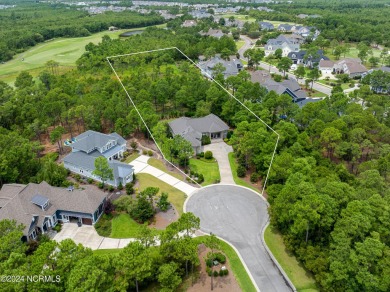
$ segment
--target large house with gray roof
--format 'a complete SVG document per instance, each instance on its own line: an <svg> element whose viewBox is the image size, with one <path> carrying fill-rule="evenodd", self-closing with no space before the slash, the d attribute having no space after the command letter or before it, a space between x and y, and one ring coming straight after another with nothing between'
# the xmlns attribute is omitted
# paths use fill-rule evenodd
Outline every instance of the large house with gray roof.
<svg viewBox="0 0 390 292"><path fill-rule="evenodd" d="M277 93L278 95L285 94L289 95L294 103L301 107L307 103L319 101L321 99L314 99L308 98L306 92L303 90L295 79L290 78L281 82L277 82L273 80L269 72L264 70L258 70L250 73L252 83L258 83L262 86L266 88L268 92L273 91Z"/></svg>
<svg viewBox="0 0 390 292"><path fill-rule="evenodd" d="M191 143L195 153L197 154L203 151L202 138L204 136L210 137L211 141L218 139L223 139L227 137L227 133L230 127L217 116L213 114L210 114L204 117L194 118L182 117L174 120L168 123L171 132L173 136L178 135L182 136L186 140Z"/></svg>
<svg viewBox="0 0 390 292"><path fill-rule="evenodd" d="M60 222L64 223L73 221L88 225L95 224L103 213L104 207L106 200L106 194L100 190L91 186L84 186L83 189L64 188L54 187L43 181L40 184L30 183L26 185L18 184L5 184L0 191L0 220L8 219L24 225L22 240L26 241L35 240L39 234L46 233Z"/></svg>
<svg viewBox="0 0 390 292"><path fill-rule="evenodd" d="M72 143L67 144L72 148L72 152L64 158L64 167L72 172L98 181L102 181L101 178L93 174L95 159L99 157L103 157L107 159L110 167L113 171L114 179L106 182L108 184L117 187L121 184L124 185L132 181L134 169L131 165L117 161L123 157L123 155L126 150L126 140L116 133L105 134L89 130L74 138Z"/></svg>
<svg viewBox="0 0 390 292"><path fill-rule="evenodd" d="M217 64L221 64L225 69L222 73L223 74L225 79L230 76L234 76L236 75L243 69L243 65L240 59L235 56L230 56L228 60L226 60L222 59L219 55L217 55L207 60L198 62L198 66L201 70L201 73L205 76L209 78L214 76L214 68Z"/></svg>
<svg viewBox="0 0 390 292"><path fill-rule="evenodd" d="M279 35L277 38L273 39L269 39L264 47L265 51L265 56L270 56L268 55L274 54L277 49L281 49L282 51L282 56L285 57L291 52L299 52L300 48L300 46L299 42L291 38L289 38L283 35Z"/></svg>

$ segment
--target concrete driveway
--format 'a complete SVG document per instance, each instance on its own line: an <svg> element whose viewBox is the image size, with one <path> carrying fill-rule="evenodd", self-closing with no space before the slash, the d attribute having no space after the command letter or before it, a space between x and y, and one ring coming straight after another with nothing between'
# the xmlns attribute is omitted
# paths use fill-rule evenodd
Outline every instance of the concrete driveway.
<svg viewBox="0 0 390 292"><path fill-rule="evenodd" d="M226 144L226 143L222 141L220 142L214 143L207 145L204 146L204 152L208 151L212 151L213 153L214 158L217 160L222 184L235 184L234 180L233 179L232 172L229 161L228 156L229 153L234 151L233 150L231 146Z"/></svg>
<svg viewBox="0 0 390 292"><path fill-rule="evenodd" d="M142 155L137 158L128 164L133 165L135 174L140 173L147 173L174 187L178 189L188 195L194 192L197 188L186 183L174 177L169 174L158 169L148 164L147 162L150 157Z"/></svg>
<svg viewBox="0 0 390 292"><path fill-rule="evenodd" d="M263 228L268 220L267 205L264 199L254 192L246 188L232 185L213 185L211 186L202 188L195 192L188 200L185 207L185 212L192 212L200 218L200 227L203 232L209 233L211 232L226 240L235 246L249 270L260 291L274 292L292 291L287 285L276 267L267 254L261 240L261 232Z"/></svg>
<svg viewBox="0 0 390 292"><path fill-rule="evenodd" d="M118 239L103 237L98 235L94 227L87 225L83 225L80 227L75 223L64 223L60 232L55 235L53 239L58 242L60 242L65 239L72 239L76 244L80 244L93 250L100 249L110 249L123 248L135 239Z"/></svg>

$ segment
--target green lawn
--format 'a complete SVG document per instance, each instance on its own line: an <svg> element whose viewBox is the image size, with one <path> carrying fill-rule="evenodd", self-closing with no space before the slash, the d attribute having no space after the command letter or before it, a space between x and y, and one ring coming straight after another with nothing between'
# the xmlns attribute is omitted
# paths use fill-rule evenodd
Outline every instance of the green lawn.
<svg viewBox="0 0 390 292"><path fill-rule="evenodd" d="M136 152L134 152L125 159L125 163L129 163L134 160L140 156L140 154Z"/></svg>
<svg viewBox="0 0 390 292"><path fill-rule="evenodd" d="M259 189L258 189L254 187L249 183L243 180L237 176L237 168L238 166L236 161L234 152L230 152L228 155L229 159L229 161L232 171L233 178L236 184L239 185L247 187L257 192L260 192Z"/></svg>
<svg viewBox="0 0 390 292"><path fill-rule="evenodd" d="M183 175L180 174L172 171L169 171L165 165L164 162L158 159L154 158L151 158L148 160L148 164L154 167L155 167L160 170L167 173L176 178L180 180L183 180Z"/></svg>
<svg viewBox="0 0 390 292"><path fill-rule="evenodd" d="M287 251L280 233L272 227L268 226L266 230L264 235L265 241L274 256L278 261L298 291L304 292L308 292L319 291L317 287L314 279L311 273L307 272L304 268L291 253Z"/></svg>
<svg viewBox="0 0 390 292"><path fill-rule="evenodd" d="M144 173L140 173L136 175L140 185L140 191L141 191L148 187L158 187L160 190L159 194L161 194L161 192L167 192L168 194L168 199L173 205L179 214L180 216L183 212L183 205L186 198L186 194L173 187L153 176L149 174Z"/></svg>
<svg viewBox="0 0 390 292"><path fill-rule="evenodd" d="M232 14L225 14L221 15L221 17L228 18L232 16L237 20L243 21L246 22L255 22L256 20L256 19L247 15L234 14L234 13Z"/></svg>
<svg viewBox="0 0 390 292"><path fill-rule="evenodd" d="M356 46L358 45L355 43L350 43L350 51L345 54L345 58L358 58L358 54L359 52ZM374 57L380 57L381 51L380 49L372 48L372 52ZM334 57L331 53L331 49L328 49L328 53L326 54L331 60L336 61L335 56ZM342 54L340 57L340 59L344 59L344 55ZM369 67L368 61L365 65ZM370 55L369 55L368 59L372 56Z"/></svg>
<svg viewBox="0 0 390 292"><path fill-rule="evenodd" d="M45 69L45 63L50 60L53 60L59 63L61 71L65 68L75 66L76 61L85 51L85 46L91 42L96 44L99 43L104 35L108 35L112 38L118 38L120 34L126 31L139 30L146 29L144 28L135 28L112 32L106 31L94 34L88 37L72 38L59 38L39 44L24 52L14 56L12 60L0 65L0 80L9 83L13 83L17 75L22 71L29 71L32 76L36 77L39 73Z"/></svg>
<svg viewBox="0 0 390 292"><path fill-rule="evenodd" d="M134 220L130 217L130 215L126 213L122 213L114 217L111 222L112 226L112 229L110 237L113 238L133 238L137 234L140 229L140 224L139 224Z"/></svg>
<svg viewBox="0 0 390 292"><path fill-rule="evenodd" d="M231 269L242 291L248 292L252 291L256 291L256 289L246 271L246 270L237 254L235 251L230 245L223 241L219 239L220 249L227 257L230 264ZM206 236L200 236L193 239L199 244L204 243Z"/></svg>
<svg viewBox="0 0 390 292"><path fill-rule="evenodd" d="M245 41L241 40L237 41L236 42L236 46L238 51L245 43Z"/></svg>
<svg viewBox="0 0 390 292"><path fill-rule="evenodd" d="M190 164L190 169L196 172L203 174L204 178L204 182L200 185L204 186L216 183L216 181L220 181L220 176L218 164L216 161L212 161L208 162L208 161L204 159L204 160L192 158L190 160L189 166Z"/></svg>

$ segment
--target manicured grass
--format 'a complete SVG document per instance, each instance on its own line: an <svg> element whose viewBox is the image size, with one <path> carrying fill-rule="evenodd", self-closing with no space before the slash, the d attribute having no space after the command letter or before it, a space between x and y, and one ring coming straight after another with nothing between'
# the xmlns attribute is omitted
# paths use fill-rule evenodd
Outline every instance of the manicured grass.
<svg viewBox="0 0 390 292"><path fill-rule="evenodd" d="M302 291L306 292L313 291L319 291L316 285L316 283L312 275L307 271L304 268L292 254L286 250L283 240L282 235L274 228L269 225L265 231L264 238L267 245L271 251L274 256L282 267L298 291Z"/></svg>
<svg viewBox="0 0 390 292"><path fill-rule="evenodd" d="M230 245L223 241L219 240L220 249L227 257L230 264L231 269L242 291L248 292L253 291L257 291L253 284L245 268L240 259L235 251ZM199 244L204 243L206 236L202 236L193 239Z"/></svg>
<svg viewBox="0 0 390 292"><path fill-rule="evenodd" d="M228 155L229 161L232 171L233 178L236 184L239 185L250 188L251 189L257 192L260 192L259 189L258 189L254 187L249 183L243 180L237 176L237 169L238 165L236 161L234 152L230 152Z"/></svg>
<svg viewBox="0 0 390 292"><path fill-rule="evenodd" d="M99 250L95 250L92 252L96 255L109 255L116 254L121 253L119 252L123 249L97 249Z"/></svg>
<svg viewBox="0 0 390 292"><path fill-rule="evenodd" d="M120 34L126 31L138 30L142 30L146 28L135 28L112 32L106 31L97 33L87 37L73 38L59 38L39 44L24 52L15 56L12 60L0 65L0 80L9 83L13 83L17 75L22 71L28 71L35 78L40 72L46 69L45 64L48 60L53 60L59 63L60 67L74 67L76 61L85 51L85 46L91 42L95 44L99 43L104 35L108 35L112 38L118 38Z"/></svg>
<svg viewBox="0 0 390 292"><path fill-rule="evenodd" d="M140 173L136 175L140 185L140 191L141 191L148 187L158 187L160 190L158 194L159 196L163 192L168 193L168 199L170 203L174 206L180 216L183 212L183 208L184 202L186 198L186 194L173 187L153 176L149 174L144 173Z"/></svg>
<svg viewBox="0 0 390 292"><path fill-rule="evenodd" d="M343 53L340 57L340 59L349 58L358 58L358 54L359 52L357 48L357 44L355 43L350 43L349 45L351 46L350 50L344 55ZM373 56L376 57L380 57L381 51L380 49L372 48ZM328 56L331 60L336 61L335 55L334 57L331 52L333 50L329 49L328 48L328 53L325 55ZM363 65L370 67L369 63L367 62ZM370 54L367 59L368 60L371 56Z"/></svg>
<svg viewBox="0 0 390 292"><path fill-rule="evenodd" d="M206 160L191 158L189 163L190 167L190 169L196 172L203 174L204 178L204 182L200 185L204 186L216 183L216 181L220 181L220 176L218 164L215 160L209 162Z"/></svg>
<svg viewBox="0 0 390 292"><path fill-rule="evenodd" d="M256 20L256 19L247 15L234 14L234 13L232 14L225 14L221 15L221 17L228 18L232 16L237 20L243 21L246 22L255 22Z"/></svg>
<svg viewBox="0 0 390 292"><path fill-rule="evenodd" d="M238 51L245 43L245 41L239 40L240 41L236 41L236 46Z"/></svg>
<svg viewBox="0 0 390 292"><path fill-rule="evenodd" d="M135 237L139 230L140 230L140 226L136 221L131 218L129 214L125 213L123 213L114 217L111 222L112 225L112 229L110 237L113 238L130 238Z"/></svg>
<svg viewBox="0 0 390 292"><path fill-rule="evenodd" d="M134 160L140 156L140 154L136 152L134 152L125 159L125 163L129 163Z"/></svg>
<svg viewBox="0 0 390 292"><path fill-rule="evenodd" d="M180 174L175 172L169 171L165 165L164 162L158 159L154 158L150 158L148 161L148 164L162 171L167 173L172 176L180 180L183 180L183 175Z"/></svg>

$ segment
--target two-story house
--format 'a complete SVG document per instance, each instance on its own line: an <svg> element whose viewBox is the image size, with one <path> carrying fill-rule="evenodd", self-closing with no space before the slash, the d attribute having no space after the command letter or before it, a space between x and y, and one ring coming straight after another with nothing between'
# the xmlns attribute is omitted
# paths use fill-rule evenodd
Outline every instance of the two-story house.
<svg viewBox="0 0 390 292"><path fill-rule="evenodd" d="M300 44L296 41L290 38L288 38L280 34L277 38L273 39L269 39L264 47L265 51L265 56L270 56L268 55L274 54L277 49L281 49L282 51L282 56L285 57L291 52L298 52L300 49Z"/></svg>
<svg viewBox="0 0 390 292"><path fill-rule="evenodd" d="M120 184L124 185L132 181L134 169L131 165L123 163L117 160L122 158L123 154L126 150L126 140L116 133L105 134L89 130L74 138L74 142L68 145L72 148L72 152L64 158L64 167L76 174L96 180L101 181L101 178L93 174L95 159L99 157L105 157L108 161L109 166L113 171L114 179L107 181L108 184L116 187Z"/></svg>
<svg viewBox="0 0 390 292"><path fill-rule="evenodd" d="M230 56L228 60L223 59L218 55L217 55L207 60L198 62L198 67L201 69L201 73L205 76L209 78L214 76L214 68L217 64L221 64L225 70L221 73L224 75L224 78L237 75L243 68L243 65L240 59L239 59L235 56Z"/></svg>

